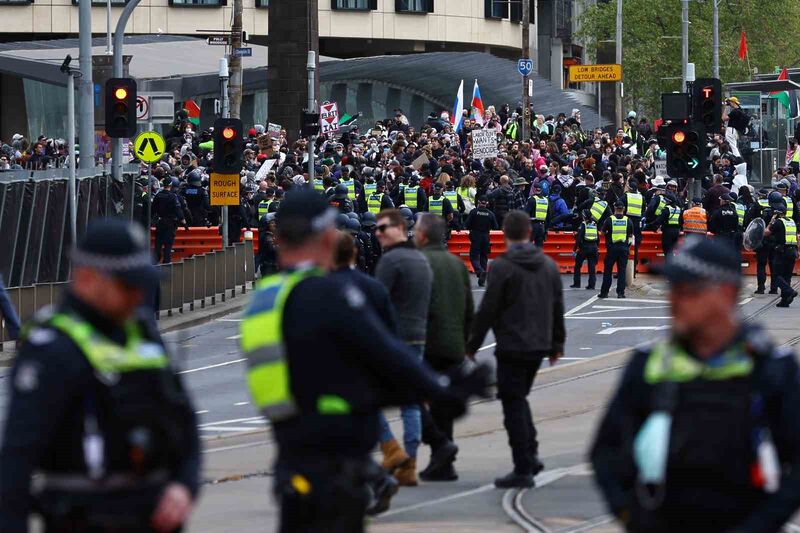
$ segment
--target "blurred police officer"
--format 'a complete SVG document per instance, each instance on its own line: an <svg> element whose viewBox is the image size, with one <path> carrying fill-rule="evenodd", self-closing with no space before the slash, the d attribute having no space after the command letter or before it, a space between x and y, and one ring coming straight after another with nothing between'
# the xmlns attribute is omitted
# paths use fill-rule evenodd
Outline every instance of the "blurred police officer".
<svg viewBox="0 0 800 533"><path fill-rule="evenodd" d="M532 229L532 240L536 246L542 247L547 234L547 225L549 221L549 199L543 192L541 185L537 182L533 187L533 195L529 198L524 210L527 212L530 218Z"/></svg>
<svg viewBox="0 0 800 533"><path fill-rule="evenodd" d="M719 238L725 240L738 249L740 248L741 244L739 237L739 215L736 205L733 201L733 197L728 193L720 195L720 207L712 214L708 224L708 229ZM686 229L688 210L684 215L684 229Z"/></svg>
<svg viewBox="0 0 800 533"><path fill-rule="evenodd" d="M669 338L634 353L598 431L591 452L595 475L610 510L633 532L778 532L800 506L800 373L792 351L774 346L758 326L743 323L737 299L741 282L739 254L726 243L689 237L676 255L667 258L665 273L671 285L672 331Z"/></svg>
<svg viewBox="0 0 800 533"><path fill-rule="evenodd" d="M277 246L274 238L276 213L267 213L260 218L258 229L258 240L259 248L257 260L261 277L265 277L274 274L278 272L278 263Z"/></svg>
<svg viewBox="0 0 800 533"><path fill-rule="evenodd" d="M639 186L636 179L631 179L628 183L628 189L623 198L625 205L625 215L632 221L634 230L634 275L635 277L638 264L639 251L642 240L642 218L644 213L645 203L644 197L639 190Z"/></svg>
<svg viewBox="0 0 800 533"><path fill-rule="evenodd" d="M488 198L484 195L477 197L477 207L470 212L465 222L464 226L465 230L469 231L470 245L470 260L474 271L478 279L479 286L484 287L486 280L486 275L490 250L490 231L499 229L495 215L488 208Z"/></svg>
<svg viewBox="0 0 800 533"><path fill-rule="evenodd" d="M618 298L625 298L626 274L631 238L633 234L633 222L624 214L625 206L623 202L619 201L614 204L614 215L606 219L602 231L606 239L606 254L604 262L603 280L598 298L607 298L612 284L612 274L615 264L617 268L617 285L616 292Z"/></svg>
<svg viewBox="0 0 800 533"><path fill-rule="evenodd" d="M574 247L575 259L573 279L573 283L569 288L580 288L581 284L581 270L584 262L588 263L588 283L585 289L590 290L595 289L596 279L596 265L598 260L599 250L599 234L597 226L594 221L589 210L583 210L583 221L580 226L577 233Z"/></svg>
<svg viewBox="0 0 800 533"><path fill-rule="evenodd" d="M184 198L191 216L192 227L204 227L209 225L208 218L208 214L211 209L210 202L207 191L202 186L202 171L199 169L193 169L187 176L188 185L180 191Z"/></svg>
<svg viewBox="0 0 800 533"><path fill-rule="evenodd" d="M791 287L791 280L798 255L797 225L788 215L786 206L778 203L774 208L773 218L765 231L765 236L772 236L775 244L774 251L775 255L773 265L776 277L776 284L780 291L781 299L776 307L788 307L799 293Z"/></svg>
<svg viewBox="0 0 800 533"><path fill-rule="evenodd" d="M660 228L662 235L662 248L665 256L671 255L679 239L683 220L682 211L679 200L675 194L671 192L667 192L663 197L664 203L659 214L658 213L654 220L646 225L645 229L654 231Z"/></svg>
<svg viewBox="0 0 800 533"><path fill-rule="evenodd" d="M60 306L40 312L26 332L9 380L10 395L0 458L0 531L12 533L28 531L28 516L34 508L42 515L47 532L120 532L177 531L186 520L198 490L200 466L198 437L192 405L171 365L169 355L151 320L136 315L148 291L159 281L148 250L148 238L142 229L118 219L93 219L72 255L73 280Z"/></svg>
<svg viewBox="0 0 800 533"><path fill-rule="evenodd" d="M178 225L186 225L186 223L180 201L173 189L180 186L180 181L176 178L166 178L163 187L155 196L153 200L152 211L153 215L156 219L155 252L156 262L170 263L172 248L176 234Z"/></svg>
<svg viewBox="0 0 800 533"><path fill-rule="evenodd" d="M281 246L280 263L284 271L260 282L242 322L242 346L249 362L247 380L255 405L271 423L279 449L275 471L275 491L281 505L280 532L361 532L368 496L366 488L369 479L379 476L369 455L379 439L379 408L429 399L449 405L455 413L463 413L469 392L484 388L485 374L471 376L447 389L404 343L391 334L367 301L365 294L354 283L326 275L339 234L334 228L336 214L315 191L300 191L288 194L277 214L276 234ZM358 323L359 333L353 336L353 325Z"/></svg>

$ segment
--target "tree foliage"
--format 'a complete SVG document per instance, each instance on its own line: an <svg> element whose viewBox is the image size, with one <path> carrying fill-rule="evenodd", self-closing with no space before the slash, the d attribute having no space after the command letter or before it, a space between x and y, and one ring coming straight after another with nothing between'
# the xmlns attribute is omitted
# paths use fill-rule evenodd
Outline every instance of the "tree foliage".
<svg viewBox="0 0 800 533"><path fill-rule="evenodd" d="M648 117L660 116L660 94L679 90L681 73L681 0L623 0L623 48L624 108L638 111ZM752 76L751 68L758 73L772 72L777 68L797 66L800 61L800 51L795 44L796 35L800 32L800 0L719 0L720 77L723 83L747 80ZM696 65L696 77L710 77L712 73L713 44L712 35L712 0L691 0L689 7L689 61ZM578 37L586 46L589 57L595 57L599 42L615 39L616 0L599 2L589 7L580 18ZM740 61L738 54L741 33L746 32L750 60Z"/></svg>

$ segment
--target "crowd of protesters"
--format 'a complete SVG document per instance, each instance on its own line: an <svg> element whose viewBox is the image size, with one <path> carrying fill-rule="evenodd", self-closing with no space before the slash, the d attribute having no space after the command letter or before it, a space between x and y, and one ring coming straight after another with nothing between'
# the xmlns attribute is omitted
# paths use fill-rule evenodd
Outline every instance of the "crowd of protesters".
<svg viewBox="0 0 800 533"><path fill-rule="evenodd" d="M21 134L17 133L12 135L9 142L0 141L0 172L18 170L43 170L64 167L67 163L68 154L65 141L61 139L50 138L41 134L34 143Z"/></svg>

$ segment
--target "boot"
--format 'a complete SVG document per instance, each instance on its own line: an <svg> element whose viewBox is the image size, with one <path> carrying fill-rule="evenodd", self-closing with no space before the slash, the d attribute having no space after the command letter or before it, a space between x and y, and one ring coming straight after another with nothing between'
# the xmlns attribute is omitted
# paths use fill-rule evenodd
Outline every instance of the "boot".
<svg viewBox="0 0 800 533"><path fill-rule="evenodd" d="M418 484L416 469L416 459L410 458L407 463L397 469L395 473L395 476L400 486L417 486Z"/></svg>
<svg viewBox="0 0 800 533"><path fill-rule="evenodd" d="M393 439L380 445L383 456L383 460L381 465L390 475L399 468L408 464L411 459L400 446L396 440Z"/></svg>

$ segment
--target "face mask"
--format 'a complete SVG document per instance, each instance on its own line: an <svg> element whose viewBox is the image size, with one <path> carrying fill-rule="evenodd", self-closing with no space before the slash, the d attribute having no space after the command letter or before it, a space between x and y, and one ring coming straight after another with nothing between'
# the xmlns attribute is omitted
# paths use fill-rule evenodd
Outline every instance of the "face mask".
<svg viewBox="0 0 800 533"><path fill-rule="evenodd" d="M343 153L343 151L341 150L336 150L336 152L338 155L342 155Z"/></svg>
<svg viewBox="0 0 800 533"><path fill-rule="evenodd" d="M639 480L646 484L664 484L669 446L672 415L665 411L656 411L651 414L642 426L634 441L634 459L638 469Z"/></svg>

